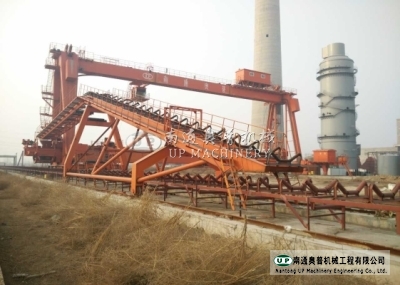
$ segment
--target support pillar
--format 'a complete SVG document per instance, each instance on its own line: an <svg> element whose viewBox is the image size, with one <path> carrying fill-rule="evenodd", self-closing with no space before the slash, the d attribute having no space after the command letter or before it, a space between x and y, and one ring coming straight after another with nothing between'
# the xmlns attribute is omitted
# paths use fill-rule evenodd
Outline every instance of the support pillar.
<svg viewBox="0 0 400 285"><path fill-rule="evenodd" d="M95 164L92 171L92 174L94 174L96 169L100 163L101 160L111 140L111 139L116 131L118 126L119 120L115 120L113 123L113 124L110 135L108 137L104 143L103 147Z"/></svg>
<svg viewBox="0 0 400 285"><path fill-rule="evenodd" d="M121 137L120 133L118 128L116 128L113 134L113 137L116 145L118 149L122 149L124 148ZM125 161L122 156L119 157L121 168L121 169L125 169L125 164L124 166ZM116 120L118 120L113 117L109 115L108 114L109 120L112 123L114 123ZM126 162L128 166L129 163L130 162Z"/></svg>
<svg viewBox="0 0 400 285"><path fill-rule="evenodd" d="M65 160L63 170L63 177L66 177L66 173L70 170L72 164L72 160L75 153L76 148L78 144L82 134L88 118L90 114L90 110L89 106L87 106L82 116L76 133L68 150Z"/></svg>
<svg viewBox="0 0 400 285"><path fill-rule="evenodd" d="M145 136L145 133L140 135L137 138L128 145L122 149L111 158L105 163L92 173L93 174L97 174L106 167L110 164L116 159L118 158L124 153L131 147L139 141ZM130 161L126 162L129 163L129 162Z"/></svg>

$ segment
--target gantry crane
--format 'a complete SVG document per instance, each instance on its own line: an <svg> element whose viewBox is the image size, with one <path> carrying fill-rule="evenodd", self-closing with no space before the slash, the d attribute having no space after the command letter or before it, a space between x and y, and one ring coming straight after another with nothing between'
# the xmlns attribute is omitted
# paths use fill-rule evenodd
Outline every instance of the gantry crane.
<svg viewBox="0 0 400 285"><path fill-rule="evenodd" d="M373 183L362 182L355 190L348 190L336 180L322 188L316 187L309 178L303 184L291 185L288 176L288 172L302 172L300 147L296 123L295 114L300 109L294 91L287 91L270 83L270 74L244 69L237 71L235 82L212 80L195 75L152 66L121 61L107 57L96 56L68 45L64 49L58 45L50 45L50 55L45 66L50 69L49 84L42 89L43 98L48 106L41 109L41 128L37 131L35 140L23 140L25 156L34 156L35 161L61 166L65 178L78 178L120 182L129 185L133 194L139 193L143 186L163 177L171 177L184 183L167 187L186 188L192 199L195 190L197 203L197 193L205 192L220 195L224 193L234 209L234 198L239 197L241 206L246 206L245 199L266 200L274 207L276 199L284 202L305 227L310 229L311 210L327 209L345 227L345 207L353 208L391 211L396 213L396 221L400 224L400 212L397 195L400 191L400 182L390 193L384 193ZM243 139L243 134L251 129L251 125L208 114L199 109L178 106L148 98L146 91L148 84L238 98L263 101L269 104L269 116L264 126L256 126L268 136L263 139ZM83 86L78 95L78 79L80 75L89 75L120 79L130 82L132 88L128 91L107 92ZM162 148L146 153L139 153L132 150L132 146L150 134L166 141ZM86 126L106 127L103 133L91 146L78 143ZM123 146L118 127L121 121L143 131L129 144ZM215 176L210 175L202 176L179 175L178 172L207 164L215 171ZM279 183L275 185L269 183L268 177L259 177L255 183L250 177L237 176L237 171L262 173L273 172ZM280 104L286 106L287 122L276 121L275 106ZM291 203L300 203L307 207L308 213L305 222ZM284 134L276 133L278 123L286 126ZM169 169L165 168L167 161L181 164ZM108 130L110 135L99 145L95 145ZM108 120L100 119L92 116L99 113L107 115ZM158 170L154 174L145 171L153 165ZM185 183L187 177L192 185ZM275 136L283 139L274 141ZM227 184L222 190L221 183ZM293 151L288 148L292 143ZM396 233L400 234L399 226Z"/></svg>
<svg viewBox="0 0 400 285"><path fill-rule="evenodd" d="M52 110L50 114L44 114L50 117L37 133L36 141L24 140L25 155L35 155L39 162L41 157L47 162L62 166L65 176L82 176L99 177L102 170L112 168L112 163L118 162L120 169L125 170L132 163L132 177L101 177L101 179L130 182L133 193L145 181L156 177L197 166L207 164L219 172L223 172L234 167L243 171L260 172L300 172L301 152L295 116L300 107L294 92L282 90L280 86L272 86L269 74L245 69L237 70L235 82L212 80L195 75L152 66L121 61L107 57L96 56L83 50L73 49L71 45L66 45L64 49L59 45L51 45L49 55L45 67L53 73L50 86L43 88L43 97ZM147 85L155 85L237 98L262 101L269 104L269 116L264 126L258 126L260 130L267 131L282 140L255 140L244 143L239 131L248 132L252 126L244 123L241 130L235 121L214 117L206 118L202 110L169 105L146 98L146 89ZM131 145L123 146L118 127L120 120L144 131L144 135L151 134L166 140L166 134L173 135L175 141L156 151L139 155L131 150ZM99 76L129 81L133 88L121 97L87 88L78 97L78 80L80 75ZM80 145L79 141L85 126L97 126L111 129L111 135L99 146ZM285 106L287 111L287 122L291 130L291 140L287 128L284 134L276 134L277 126L285 122L277 122L275 111L278 104ZM185 155L178 158L185 165L169 170L164 170L166 159L171 159L171 149ZM78 174L79 164L82 160L91 161L90 172ZM145 168L156 164L160 172L143 178ZM90 117L95 113L107 114L108 121ZM226 152L235 153L231 158L230 167L226 166ZM191 133L196 137L191 145L184 138ZM213 142L208 144L207 136L212 137ZM290 140L294 149L289 153ZM155 163L163 161L162 167ZM212 157L205 155L208 151ZM135 139L136 142L144 136Z"/></svg>

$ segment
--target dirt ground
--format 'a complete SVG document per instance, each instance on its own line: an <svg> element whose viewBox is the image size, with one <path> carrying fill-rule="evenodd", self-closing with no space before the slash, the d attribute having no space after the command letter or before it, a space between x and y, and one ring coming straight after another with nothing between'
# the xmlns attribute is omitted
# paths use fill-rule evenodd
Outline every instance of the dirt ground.
<svg viewBox="0 0 400 285"><path fill-rule="evenodd" d="M139 208L124 207L105 198L94 198L73 190L68 186L57 184L52 185L29 180L0 172L0 265L3 271L6 285L29 284L119 284L123 285L166 284L316 284L332 285L342 283L351 284L377 284L376 280L342 276L317 276L313 277L289 276L269 276L269 254L265 249L259 248L248 249L242 241L207 235L200 229L189 229L182 225L178 216L166 221L159 219L155 214L155 203L150 199L143 202ZM19 273L24 277L14 277Z"/></svg>
<svg viewBox="0 0 400 285"><path fill-rule="evenodd" d="M68 263L75 264L74 259L77 259L77 255L61 247L57 247L57 235L53 234L55 229L52 222L42 216L42 211L35 206L35 201L21 197L21 193L17 193L18 189L24 188L29 191L35 191L37 187L32 187L32 183L28 181L21 181L21 183L15 183L14 179L11 179L10 184L5 187L4 183L0 184L0 263L5 280L5 285L21 284L74 284L73 278L66 278L60 283L60 273L64 273L70 270ZM12 278L12 274L28 274L30 275L48 273L56 270L56 272L41 278L34 278L30 279L20 278ZM46 281L42 283L43 279L44 277Z"/></svg>

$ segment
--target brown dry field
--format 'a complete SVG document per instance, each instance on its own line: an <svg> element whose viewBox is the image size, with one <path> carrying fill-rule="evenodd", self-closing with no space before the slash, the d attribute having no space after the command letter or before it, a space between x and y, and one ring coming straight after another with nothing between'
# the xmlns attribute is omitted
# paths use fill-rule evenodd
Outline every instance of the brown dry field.
<svg viewBox="0 0 400 285"><path fill-rule="evenodd" d="M6 174L0 171L0 265L3 271L6 285L27 284L119 284L123 285L194 284L322 284L326 285L343 284L389 284L384 280L379 282L370 276L365 279L343 276L269 276L269 252L267 248L250 248L246 246L245 235L238 239L231 239L206 234L202 229L185 227L180 216L162 220L157 213L157 204L149 193L144 195L137 206L126 207L108 197L96 198L65 184L49 184ZM13 278L13 274L26 274L31 275L55 272L55 273L29 278ZM275 249L284 248L278 240L272 247Z"/></svg>

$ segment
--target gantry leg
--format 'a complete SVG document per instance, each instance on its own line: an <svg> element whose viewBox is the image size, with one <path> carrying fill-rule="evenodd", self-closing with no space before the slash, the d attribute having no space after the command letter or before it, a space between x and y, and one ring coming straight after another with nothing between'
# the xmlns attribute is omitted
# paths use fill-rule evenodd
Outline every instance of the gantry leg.
<svg viewBox="0 0 400 285"><path fill-rule="evenodd" d="M63 176L66 177L66 173L69 172L72 165L72 160L75 153L76 148L82 135L85 126L88 120L88 118L90 114L90 108L91 107L87 106L81 118L78 129L77 130L70 146L64 163L63 172Z"/></svg>
<svg viewBox="0 0 400 285"><path fill-rule="evenodd" d="M194 162L184 165L176 167L153 174L145 176L143 176L135 181L132 179L132 184L130 185L136 185L133 187L137 187L140 186L143 182L159 178L163 176L192 168L193 168L206 164L206 162L201 160ZM136 188L135 188L134 192L132 187L131 186L131 190L133 194L136 194ZM134 172L132 167L132 178Z"/></svg>
<svg viewBox="0 0 400 285"><path fill-rule="evenodd" d="M136 194L138 183L137 184L138 179L144 176L144 170L169 156L169 148L165 147L153 152L137 161L132 164L132 172L131 193Z"/></svg>
<svg viewBox="0 0 400 285"><path fill-rule="evenodd" d="M95 174L95 171L99 164L102 159L103 156L106 151L109 144L112 138L118 127L119 120L114 120L110 135L109 135L104 143L100 153L93 168L92 173L93 174Z"/></svg>
<svg viewBox="0 0 400 285"><path fill-rule="evenodd" d="M137 161L132 165L132 172L131 193L136 194L137 187L141 185L144 182L149 180L158 178L168 174L195 167L205 164L207 162L199 160L195 162L171 169L162 171L152 175L144 176L144 170L162 160L165 160L168 156L170 152L168 147L164 147L159 149Z"/></svg>
<svg viewBox="0 0 400 285"><path fill-rule="evenodd" d="M120 150L124 148L123 145L121 138L121 136L117 127L113 134L114 140L116 145L119 150L120 148ZM119 156L120 163L121 165L121 169L125 169L124 160L122 156ZM109 120L111 123L115 122L116 119L113 117L109 115L108 114ZM127 163L128 166L129 162L129 160Z"/></svg>
<svg viewBox="0 0 400 285"><path fill-rule="evenodd" d="M145 133L140 135L137 138L117 153L105 163L93 172L92 174L97 174L102 170L109 165L127 151L135 144L142 139L145 135ZM129 164L129 160L127 163Z"/></svg>

